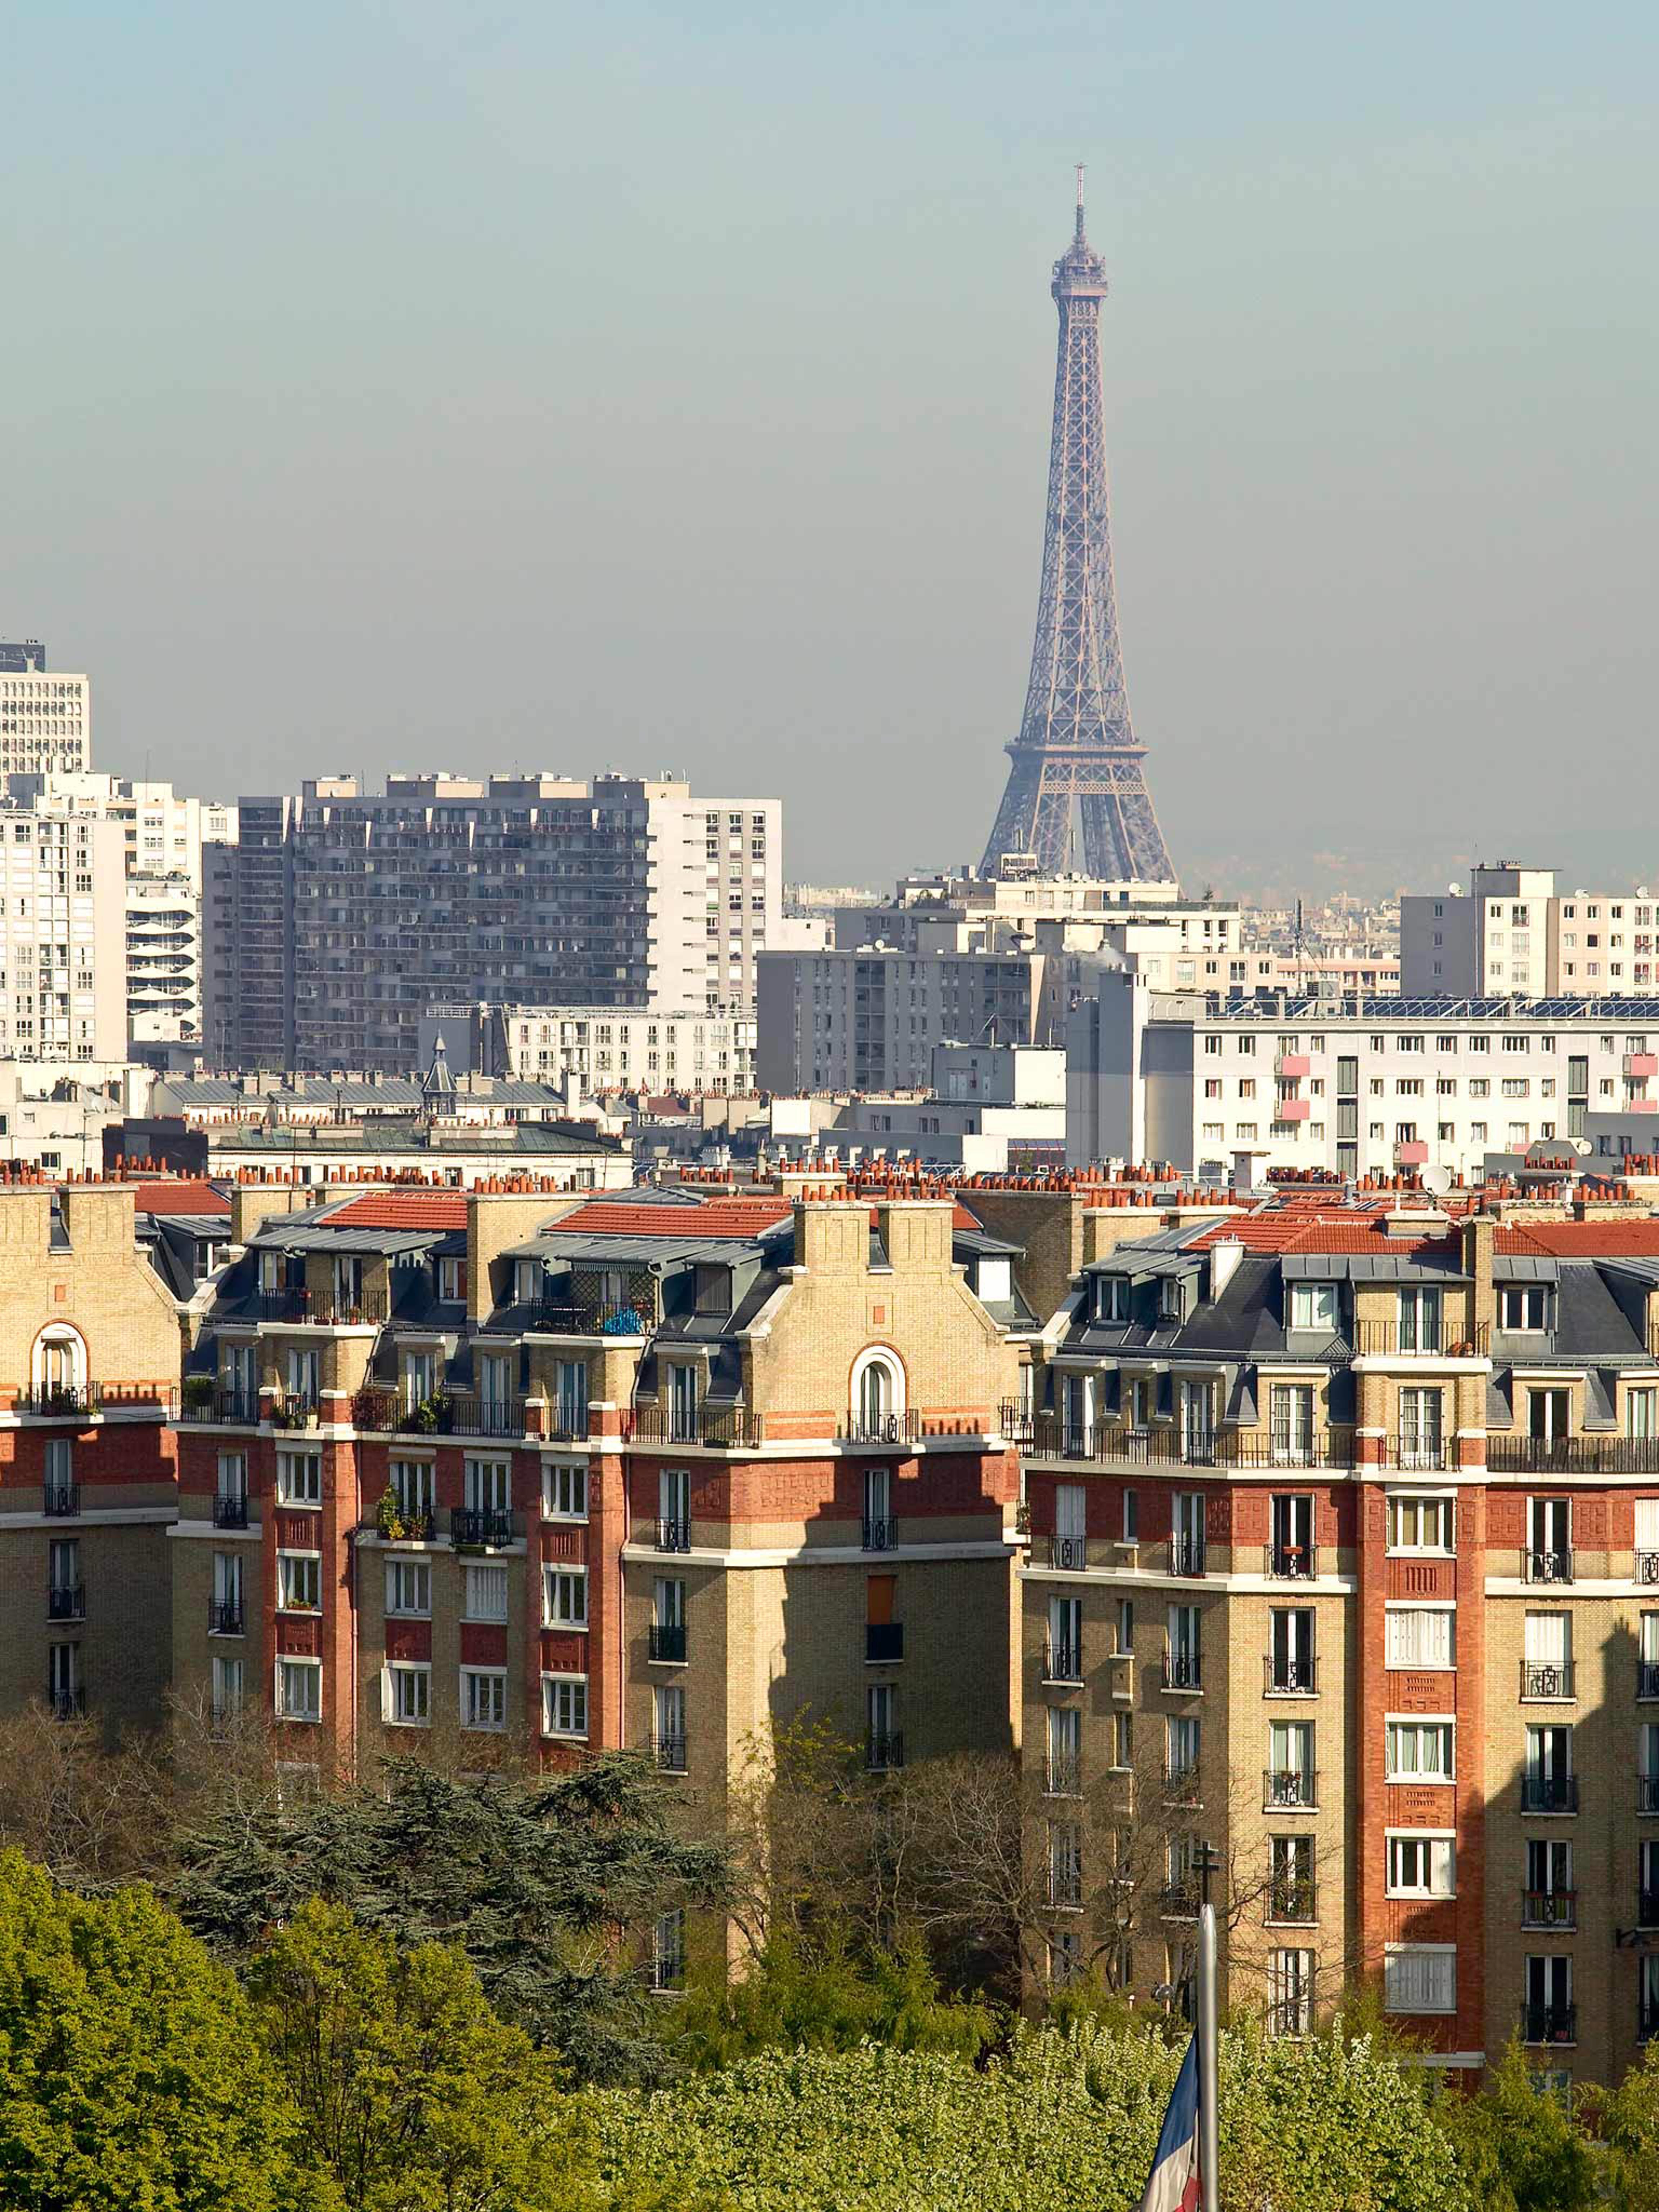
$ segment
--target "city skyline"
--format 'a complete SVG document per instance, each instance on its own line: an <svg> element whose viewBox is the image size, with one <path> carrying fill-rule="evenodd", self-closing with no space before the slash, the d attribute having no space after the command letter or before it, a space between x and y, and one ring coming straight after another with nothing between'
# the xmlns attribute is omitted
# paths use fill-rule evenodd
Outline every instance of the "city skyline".
<svg viewBox="0 0 1659 2212"><path fill-rule="evenodd" d="M1132 637L1138 732L1160 769L1164 828L1188 880L1238 890L1436 881L1500 846L1590 881L1651 876L1638 812L1558 790L1563 744L1593 734L1599 794L1639 772L1652 684L1642 582L1654 454L1644 406L1652 303L1628 285L1653 160L1638 124L1653 26L1618 8L1581 27L1474 12L1314 30L1287 8L1195 35L1043 9L1012 44L973 10L944 56L915 10L884 26L880 71L836 19L766 27L731 9L696 27L647 9L638 38L503 17L463 37L436 11L300 11L276 33L240 21L217 28L212 103L178 13L149 33L94 9L108 73L73 79L88 126L67 146L44 125L81 60L77 39L42 25L33 57L43 98L5 153L32 285L0 594L8 624L99 683L102 766L232 795L327 772L457 765L683 772L696 786L776 791L791 818L791 874L895 873L972 856L994 805L1027 652L1052 324L1036 292L1073 159L1090 160L1091 228L1114 287L1105 380L1123 618ZM295 697L267 672L302 661L313 680ZM191 186L205 160L219 181L210 206Z"/></svg>

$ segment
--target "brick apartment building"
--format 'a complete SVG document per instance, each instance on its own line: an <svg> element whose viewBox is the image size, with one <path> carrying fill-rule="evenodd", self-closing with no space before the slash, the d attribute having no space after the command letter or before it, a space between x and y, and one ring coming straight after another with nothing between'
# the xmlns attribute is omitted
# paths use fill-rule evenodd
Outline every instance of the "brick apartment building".
<svg viewBox="0 0 1659 2212"><path fill-rule="evenodd" d="M783 1169L774 1189L583 1193L404 1186L23 1185L0 1191L0 1274L12 1336L0 1402L0 1710L38 1698L122 1726L155 1720L169 1692L270 1717L285 1762L320 1774L452 1730L466 1750L552 1764L599 1746L642 1746L715 1807L747 1738L806 1706L836 1719L874 1772L957 1749L1019 1747L1052 1972L1100 1963L1141 1995L1188 1971L1203 1844L1215 1846L1228 1996L1296 2033L1361 1973L1449 2068L1474 2069L1517 2027L1551 2074L1616 2079L1659 2021L1659 1223L1630 1201L1279 1193L1260 1200L1011 1177L918 1197Z"/></svg>

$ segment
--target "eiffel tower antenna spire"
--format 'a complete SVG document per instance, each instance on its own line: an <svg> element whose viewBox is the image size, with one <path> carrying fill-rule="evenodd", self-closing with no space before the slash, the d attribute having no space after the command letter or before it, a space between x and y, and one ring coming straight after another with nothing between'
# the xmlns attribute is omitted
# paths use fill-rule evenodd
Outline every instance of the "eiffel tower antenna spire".
<svg viewBox="0 0 1659 2212"><path fill-rule="evenodd" d="M1082 867L1091 876L1114 880L1171 881L1175 874L1141 771L1145 751L1133 737L1120 648L1112 568L1103 424L1098 311L1108 290L1104 266L1085 234L1084 164L1078 163L1075 233L1068 252L1054 264L1051 290L1059 315L1058 350L1041 588L1028 690L1019 735L1007 748L1012 769L981 866L993 873L1007 852L1034 855L1044 874Z"/></svg>

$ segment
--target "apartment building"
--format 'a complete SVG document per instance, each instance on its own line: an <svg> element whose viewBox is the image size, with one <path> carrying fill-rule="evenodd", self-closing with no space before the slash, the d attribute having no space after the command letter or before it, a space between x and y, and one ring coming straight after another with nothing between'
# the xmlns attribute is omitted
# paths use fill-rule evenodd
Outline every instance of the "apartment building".
<svg viewBox="0 0 1659 2212"><path fill-rule="evenodd" d="M124 1063L127 1052L125 914L118 827L112 823L0 802L0 839L4 920L0 924L0 1059Z"/></svg>
<svg viewBox="0 0 1659 2212"><path fill-rule="evenodd" d="M1659 1221L1334 1206L1306 1197L1146 1234L1120 1207L1083 1210L1083 1265L1009 1421L1023 1434L1032 1540L1023 1580L1024 1756L1041 1811L1033 1843L1049 1867L1054 1972L1101 1961L1138 1990L1188 1973L1203 1844L1216 1852L1228 2000L1262 2007L1281 2031L1298 2032L1357 1974L1377 1978L1386 2008L1451 2068L1475 2068L1517 2032L1551 2078L1616 2081L1659 2024Z"/></svg>
<svg viewBox="0 0 1659 2212"><path fill-rule="evenodd" d="M37 1700L64 1717L90 1712L114 1733L161 1724L170 1672L167 1640L156 1632L171 1610L167 1532L175 1513L174 1430L180 1349L179 1305L137 1239L135 1189L94 1185L0 1185L0 1711L13 1716Z"/></svg>
<svg viewBox="0 0 1659 2212"><path fill-rule="evenodd" d="M300 797L245 799L234 861L217 867L209 912L212 993L210 1040L228 1064L251 1066L369 1066L399 1073L415 1065L420 1020L431 1004L475 1000L525 1006L582 1005L616 1010L753 1009L756 960L781 915L781 808L775 799L694 798L684 782L602 776L586 783L549 775L466 777L441 775L389 776L383 794L365 795L353 777L307 781Z"/></svg>
<svg viewBox="0 0 1659 2212"><path fill-rule="evenodd" d="M0 644L0 774L84 770L90 763L90 680L87 675L48 671L45 654L37 640Z"/></svg>
<svg viewBox="0 0 1659 2212"><path fill-rule="evenodd" d="M1409 995L1617 998L1653 994L1659 987L1659 964L1656 963L1656 921L1659 903L1644 885L1630 891L1557 890L1554 870L1525 868L1508 862L1471 868L1469 891L1404 896L1401 902L1401 991Z"/></svg>
<svg viewBox="0 0 1659 2212"><path fill-rule="evenodd" d="M1008 1248L943 1202L652 1194L561 1202L544 1193L364 1192L290 1212L298 1193L246 1184L233 1192L233 1265L216 1280L184 1383L172 1665L181 1686L272 1711L295 1762L341 1766L424 1731L455 1731L552 1760L582 1747L640 1745L717 1800L745 1738L801 1705L836 1717L875 1771L950 1749L1009 1746L1016 1462L997 1425L1027 1314L1010 1286Z"/></svg>
<svg viewBox="0 0 1659 2212"><path fill-rule="evenodd" d="M947 1043L1015 1045L1041 1042L1044 956L1025 950L908 953L879 945L857 950L763 955L758 962L757 1080L762 1090L875 1091L926 1087L936 1046Z"/></svg>
<svg viewBox="0 0 1659 2212"><path fill-rule="evenodd" d="M1096 994L1072 1009L1067 1025L1067 1159L1075 1165L1109 1157L1165 1159L1206 1181L1222 1180L1242 1153L1263 1168L1326 1170L1347 1177L1425 1168L1474 1182L1484 1174L1486 1156L1583 1136L1589 1114L1659 1112L1659 999L1449 1000L1391 997L1227 1002L1156 994L1132 975L1101 975Z"/></svg>
<svg viewBox="0 0 1659 2212"><path fill-rule="evenodd" d="M570 1082L578 1096L639 1088L708 1094L742 1094L754 1090L756 1025L754 1015L697 1006L647 1012L571 1006L448 1005L428 1009L420 1029L422 1066L427 1060L428 1042L441 1034L454 1068L552 1085Z"/></svg>

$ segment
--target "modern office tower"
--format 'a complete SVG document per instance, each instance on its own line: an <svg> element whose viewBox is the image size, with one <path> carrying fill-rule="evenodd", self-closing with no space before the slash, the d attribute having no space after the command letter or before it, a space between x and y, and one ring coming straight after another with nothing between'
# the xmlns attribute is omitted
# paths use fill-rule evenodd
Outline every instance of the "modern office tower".
<svg viewBox="0 0 1659 2212"><path fill-rule="evenodd" d="M298 798L255 798L242 802L228 926L234 988L215 999L208 1040L212 1055L232 1066L325 1068L337 1066L404 1073L418 1064L420 1020L430 1005L479 1000L524 1007L582 1006L639 1011L753 1010L756 958L781 916L781 809L777 800L693 798L684 783L603 776L588 784L544 775L469 777L391 775L383 793L367 796L349 777L307 781Z"/></svg>

